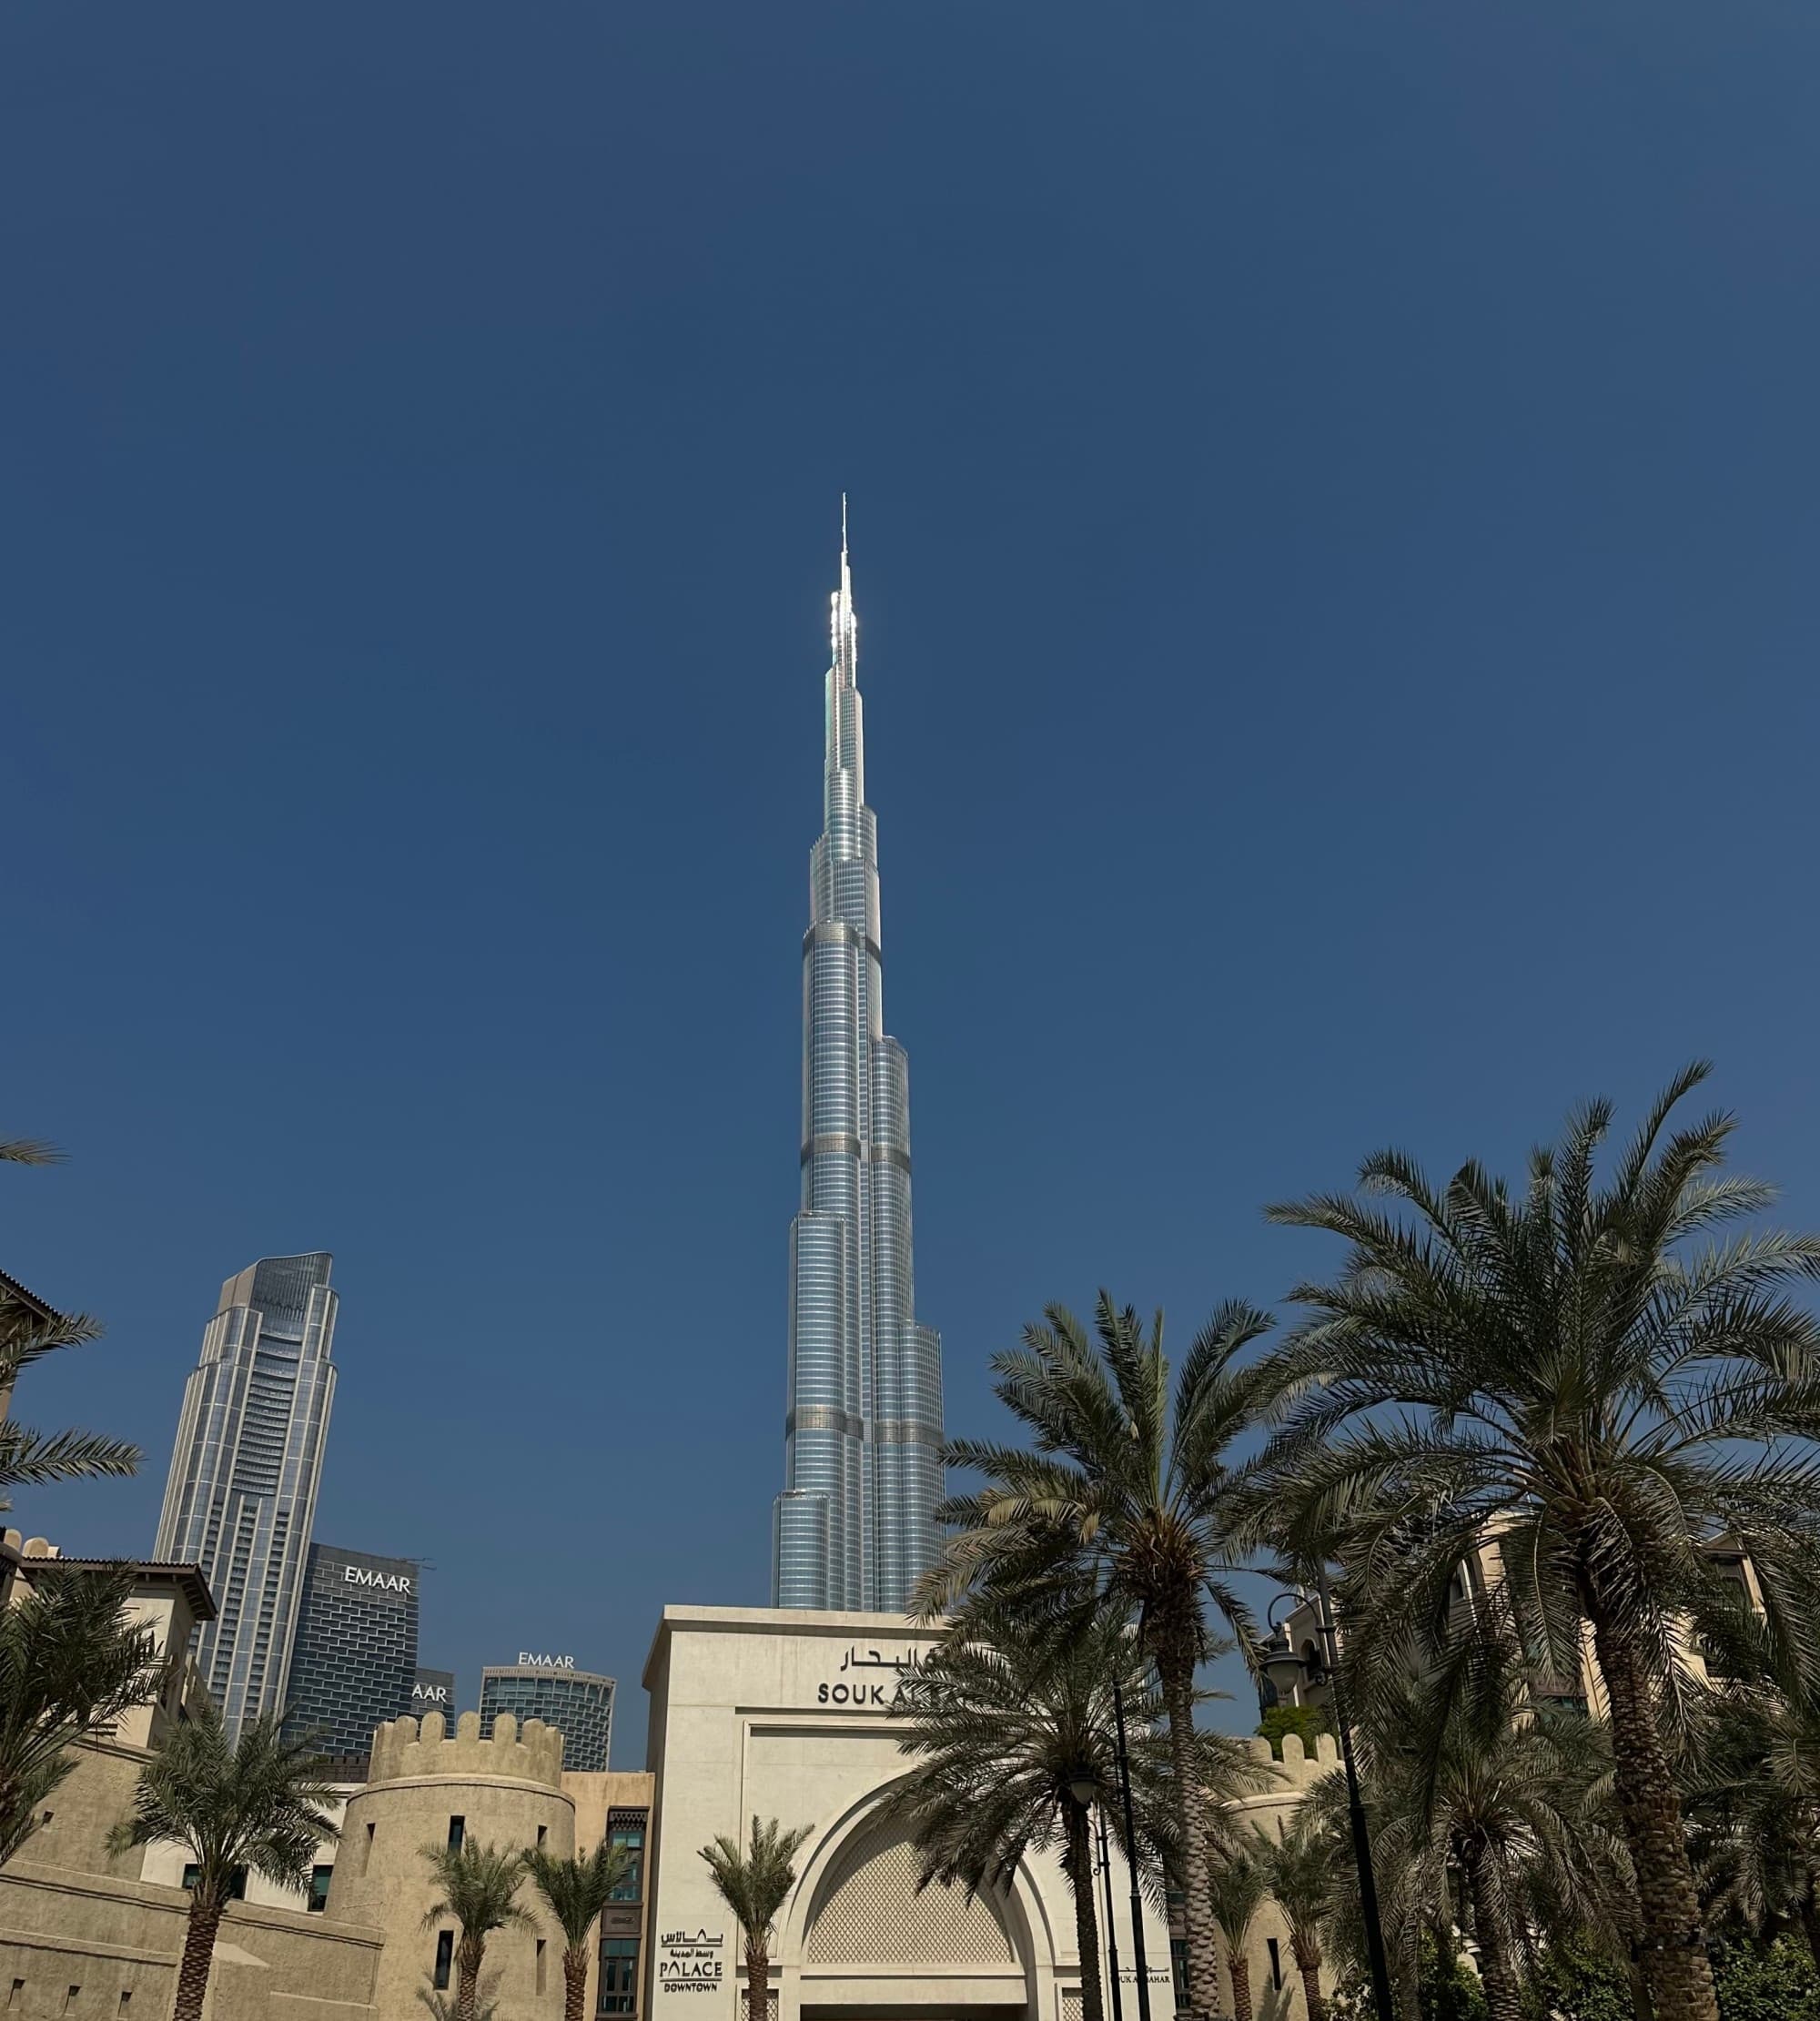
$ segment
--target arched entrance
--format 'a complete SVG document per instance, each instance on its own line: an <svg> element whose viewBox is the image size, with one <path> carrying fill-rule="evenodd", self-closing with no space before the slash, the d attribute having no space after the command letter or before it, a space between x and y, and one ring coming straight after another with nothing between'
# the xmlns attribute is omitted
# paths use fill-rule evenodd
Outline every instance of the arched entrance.
<svg viewBox="0 0 1820 2021"><path fill-rule="evenodd" d="M829 1830L802 1871L780 1937L780 2021L1059 2021L1042 2005L1046 1992L1053 2001L1054 1961L1040 1903L1023 1874L1004 1890L970 1897L964 1888L937 1885L917 1891L918 1860L904 1825L880 1815L875 1797Z"/></svg>

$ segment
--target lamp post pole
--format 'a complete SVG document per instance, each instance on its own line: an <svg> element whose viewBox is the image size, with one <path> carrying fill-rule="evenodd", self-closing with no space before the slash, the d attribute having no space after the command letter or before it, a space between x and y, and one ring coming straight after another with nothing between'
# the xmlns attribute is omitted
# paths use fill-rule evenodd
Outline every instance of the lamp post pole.
<svg viewBox="0 0 1820 2021"><path fill-rule="evenodd" d="M1123 2021L1122 1996L1118 1976L1118 1958L1104 1796L1103 1791L1096 1806L1106 1916L1112 2021Z"/></svg>
<svg viewBox="0 0 1820 2021"><path fill-rule="evenodd" d="M1372 1854L1340 1675L1338 1643L1325 1563L1317 1574L1321 1633L1346 1782L1351 1835L1360 1889L1360 1903L1376 2006L1380 2016L1390 2021L1395 2014L1376 1888Z"/></svg>
<svg viewBox="0 0 1820 2021"><path fill-rule="evenodd" d="M1119 1780L1131 1884L1130 1899L1133 1931L1133 1950L1139 2021L1152 2021L1143 1929L1141 1893L1138 1870L1138 1852L1122 1690L1115 1669L1112 1683Z"/></svg>

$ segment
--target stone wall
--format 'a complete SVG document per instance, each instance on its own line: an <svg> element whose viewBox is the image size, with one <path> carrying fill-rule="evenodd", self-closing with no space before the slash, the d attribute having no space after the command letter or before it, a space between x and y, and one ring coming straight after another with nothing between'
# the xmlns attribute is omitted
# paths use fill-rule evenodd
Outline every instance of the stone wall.
<svg viewBox="0 0 1820 2021"><path fill-rule="evenodd" d="M177 1971L187 1926L188 1898L180 1889L32 1864L22 1858L0 1870L0 2002L22 2021L164 2021L174 2004ZM235 1904L220 1925L207 2021L381 2021L372 1997L384 1939L379 1930L331 1921L323 1916Z"/></svg>
<svg viewBox="0 0 1820 2021"><path fill-rule="evenodd" d="M374 1995L384 2021L410 2021L435 1964L439 1930L454 1930L452 1919L424 1921L439 1895L423 1850L450 1844L452 1819L460 1818L464 1843L488 1842L517 1850L541 1844L560 1857L575 1851L575 1804L562 1786L561 1734L538 1721L527 1722L521 1735L511 1714L499 1715L490 1739L480 1738L478 1713L467 1712L450 1737L441 1713L391 1722L375 1732L369 1783L349 1800L329 1895L329 1917L383 1928L388 1939ZM500 1930L489 1940L484 1978L499 1975L495 1992L500 2021L560 2021L562 2010L561 1936L529 1881L518 1898L534 1919L534 1928Z"/></svg>
<svg viewBox="0 0 1820 2021"><path fill-rule="evenodd" d="M1269 1741L1256 1736L1247 1743L1254 1759L1269 1769L1273 1779L1270 1788L1239 1802L1241 1821L1277 1836L1289 1828L1300 1804L1311 1786L1340 1767L1336 1740L1330 1735L1319 1735L1311 1755L1299 1736L1290 1733L1282 1740L1282 1760L1273 1760ZM1274 1902L1268 1902L1252 1925L1247 1948L1254 2012L1260 2021L1302 2010L1299 1980L1290 1951L1288 1923ZM1231 2011L1231 1987L1222 1944L1221 1986L1228 2014ZM1330 1992L1333 1982L1331 1972L1323 1972L1323 1981Z"/></svg>

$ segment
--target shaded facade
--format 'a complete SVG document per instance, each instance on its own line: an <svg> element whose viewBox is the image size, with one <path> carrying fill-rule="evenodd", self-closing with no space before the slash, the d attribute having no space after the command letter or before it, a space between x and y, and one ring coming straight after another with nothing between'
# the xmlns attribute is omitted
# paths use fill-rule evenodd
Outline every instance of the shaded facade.
<svg viewBox="0 0 1820 2021"><path fill-rule="evenodd" d="M825 678L824 830L810 857L810 925L804 939L804 1048L800 1210L791 1228L784 1488L774 1504L774 1605L790 1609L903 1611L938 1544L934 1511L943 1493L941 1337L915 1319L907 1056L884 1028L876 817L864 801L863 708L857 683L856 623L844 526L839 586L832 600L832 661Z"/></svg>
<svg viewBox="0 0 1820 2021"><path fill-rule="evenodd" d="M158 1560L197 1563L220 1611L200 1632L197 1653L203 1678L232 1735L245 1718L280 1705L295 1636L336 1378L331 1354L339 1299L329 1286L332 1256L314 1252L262 1259L227 1280L186 1390L155 1552Z"/></svg>
<svg viewBox="0 0 1820 2021"><path fill-rule="evenodd" d="M374 1728L406 1713L432 1708L413 1703L418 1655L420 1566L415 1561L311 1543L285 1698L288 1727L294 1733L313 1734L331 1780L363 1781Z"/></svg>

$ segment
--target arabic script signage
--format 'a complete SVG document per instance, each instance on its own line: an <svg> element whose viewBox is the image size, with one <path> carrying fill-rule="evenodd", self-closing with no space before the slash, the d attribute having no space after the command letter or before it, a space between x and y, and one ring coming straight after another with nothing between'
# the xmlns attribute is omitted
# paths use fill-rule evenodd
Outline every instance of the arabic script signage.
<svg viewBox="0 0 1820 2021"><path fill-rule="evenodd" d="M692 1933L685 1929L661 1933L658 1942L657 1983L659 1993L717 1993L723 1979L724 1933L713 1935L701 1928Z"/></svg>
<svg viewBox="0 0 1820 2021"><path fill-rule="evenodd" d="M817 1703L855 1709L888 1709L901 1696L907 1676L922 1666L922 1651L913 1648L899 1654L882 1653L877 1648L851 1646L843 1657L838 1678L819 1682L816 1693Z"/></svg>

